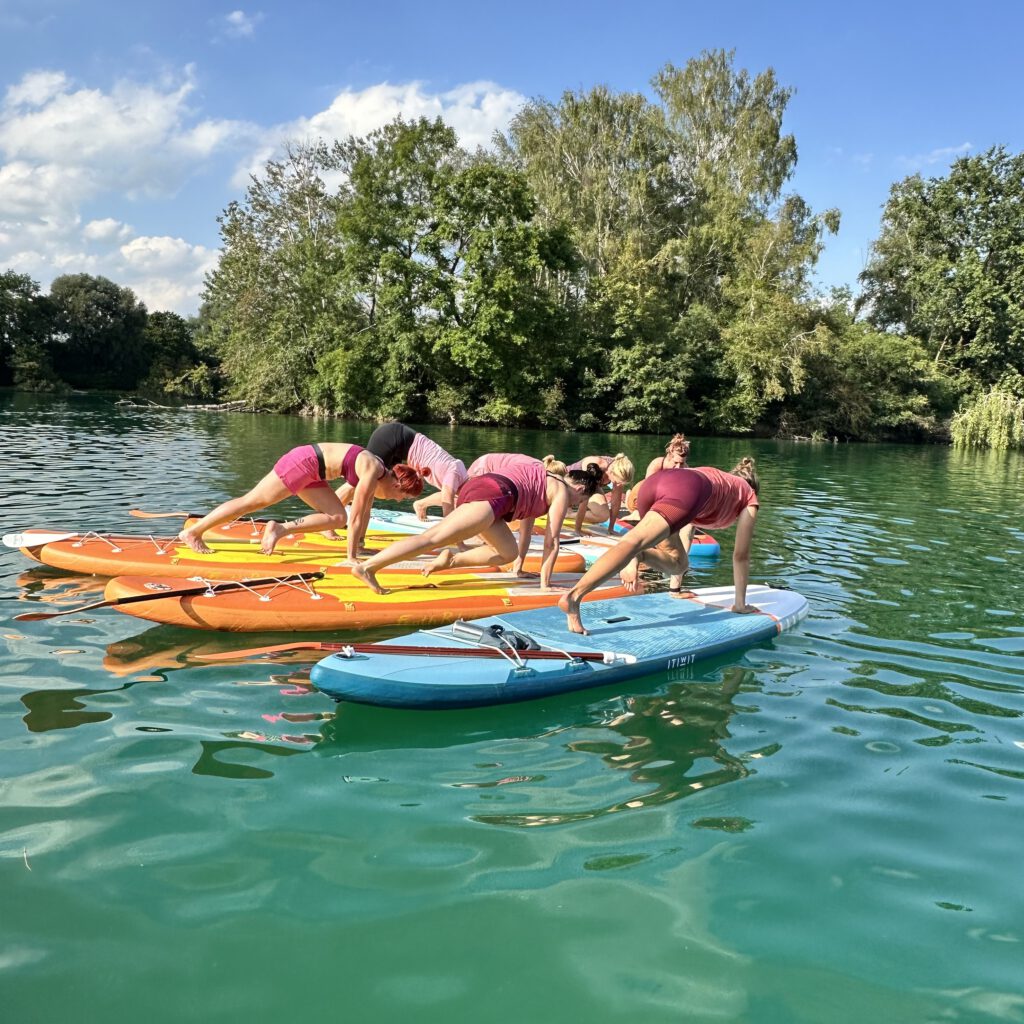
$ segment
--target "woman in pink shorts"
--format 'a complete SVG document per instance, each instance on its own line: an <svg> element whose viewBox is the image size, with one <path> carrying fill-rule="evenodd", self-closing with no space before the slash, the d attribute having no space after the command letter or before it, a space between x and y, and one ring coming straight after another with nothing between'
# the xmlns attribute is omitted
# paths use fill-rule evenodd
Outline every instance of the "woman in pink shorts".
<svg viewBox="0 0 1024 1024"><path fill-rule="evenodd" d="M681 530L694 524L708 529L738 525L733 556L734 598L733 611L744 613L756 612L757 608L746 603L751 539L756 521L759 483L753 460L745 457L729 474L712 467L665 469L654 473L639 486L637 497L637 510L641 517L638 523L617 545L600 557L558 604L567 615L567 625L571 632L585 633L579 613L580 603L587 594L618 571L627 590L643 590L638 574L640 560L663 572L681 577L688 569L687 551L679 535Z"/></svg>
<svg viewBox="0 0 1024 1024"><path fill-rule="evenodd" d="M495 454L482 457L469 468L469 478L458 491L454 512L422 533L396 542L352 570L354 575L377 593L387 593L376 580L376 573L390 565L431 550L442 549L423 571L424 576L445 568L470 568L513 563L513 572L521 573L536 517L547 514L540 580L542 590L550 590L552 570L559 551L559 535L570 502L584 500L594 492L598 477L591 473L570 473L550 455L542 461L521 454ZM479 534L484 544L455 552L451 546ZM519 521L518 545L508 523Z"/></svg>
<svg viewBox="0 0 1024 1024"><path fill-rule="evenodd" d="M407 465L397 465L388 471L378 458L358 445L343 443L314 444L294 448L279 459L272 470L244 496L224 502L197 523L181 532L180 539L198 553L212 553L202 538L205 532L223 523L233 521L294 495L304 501L315 513L290 522L269 521L263 532L260 550L269 555L282 537L299 532L344 528L348 522L345 504L332 490L328 481L342 478L350 485L351 521L348 533L348 564L355 564L365 534L374 498L397 500L416 497L422 492L422 477Z"/></svg>

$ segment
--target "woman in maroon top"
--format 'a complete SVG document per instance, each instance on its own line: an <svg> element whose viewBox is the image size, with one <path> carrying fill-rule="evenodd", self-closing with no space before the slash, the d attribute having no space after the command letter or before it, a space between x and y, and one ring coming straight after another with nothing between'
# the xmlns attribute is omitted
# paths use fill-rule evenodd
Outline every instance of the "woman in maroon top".
<svg viewBox="0 0 1024 1024"><path fill-rule="evenodd" d="M567 615L567 625L571 632L585 633L579 613L580 603L586 595L618 571L627 590L642 591L642 583L638 575L640 560L666 574L682 576L689 569L687 552L679 535L681 530L691 524L709 528L720 528L738 523L733 563L735 593L733 611L744 613L757 612L756 608L746 603L750 549L757 513L759 483L752 458L744 458L729 474L712 467L666 469L656 472L642 482L637 495L637 509L641 517L637 525L613 548L600 557L558 604Z"/></svg>

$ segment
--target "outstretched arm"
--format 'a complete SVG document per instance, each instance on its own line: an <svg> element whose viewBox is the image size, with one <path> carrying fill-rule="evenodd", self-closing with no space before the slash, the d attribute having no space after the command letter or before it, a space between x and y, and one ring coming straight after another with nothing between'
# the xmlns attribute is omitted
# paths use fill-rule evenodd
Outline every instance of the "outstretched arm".
<svg viewBox="0 0 1024 1024"><path fill-rule="evenodd" d="M556 493L548 508L544 538L544 543L540 582L543 590L550 589L551 576L560 550L560 534L569 505L569 487L563 484L552 481L549 485L557 488ZM586 499L581 506L585 507Z"/></svg>
<svg viewBox="0 0 1024 1024"><path fill-rule="evenodd" d="M372 464L364 471L357 460L356 470L359 475L358 482L352 495L348 532L348 563L357 563L368 525L377 482L380 475L380 464L373 458ZM362 452L358 458L363 459Z"/></svg>
<svg viewBox="0 0 1024 1024"><path fill-rule="evenodd" d="M735 589L733 611L743 613L750 613L758 611L757 607L746 604L746 593L749 576L750 547L756 521L757 507L751 506L744 509L737 522L735 545L733 555L733 572Z"/></svg>

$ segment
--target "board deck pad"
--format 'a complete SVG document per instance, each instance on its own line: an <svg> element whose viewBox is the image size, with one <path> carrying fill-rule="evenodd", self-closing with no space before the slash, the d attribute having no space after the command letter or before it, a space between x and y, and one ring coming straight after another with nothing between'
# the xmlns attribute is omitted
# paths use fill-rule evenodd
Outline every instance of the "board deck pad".
<svg viewBox="0 0 1024 1024"><path fill-rule="evenodd" d="M344 539L330 540L319 534L300 534L284 538L272 555L263 555L258 546L260 530L249 521L239 521L209 533L207 540L213 554L198 554L173 536L104 534L90 532L29 530L3 537L5 545L19 547L27 557L55 568L100 576L149 575L190 577L201 575L220 580L238 580L289 572L321 571L348 573L348 568L341 564L348 556ZM408 538L412 534L391 529L387 519L376 524L373 519L365 541L368 550L377 551L396 541ZM582 554L570 543L559 550L554 569L566 573L583 572L587 564ZM524 562L525 571L540 571L543 553L543 538L535 538ZM397 563L391 571L419 572L432 556L428 553L416 560ZM494 571L485 567L473 571Z"/></svg>
<svg viewBox="0 0 1024 1024"><path fill-rule="evenodd" d="M424 708L464 707L513 702L595 686L636 676L682 668L698 660L766 640L795 625L807 614L807 599L792 591L750 586L747 601L761 609L759 614L732 613L733 587L697 589L682 599L661 593L584 602L581 615L590 635L581 636L568 632L565 615L556 608L548 607L480 619L474 626L499 625L531 637L547 649L606 655L606 661L532 660L527 656L522 667L505 658L463 656L459 657L377 653L349 657L334 653L314 666L310 677L316 686L334 699L401 707ZM465 642L451 627L408 634L381 643L426 648L447 648Z"/></svg>
<svg viewBox="0 0 1024 1024"><path fill-rule="evenodd" d="M333 574L307 585L287 582L251 589L237 588L211 593L205 592L181 596L173 593L188 581L170 577L122 576L108 580L104 593L105 601L147 595L153 599L121 606L117 610L149 621L196 628L235 631L291 631L356 630L395 625L441 625L463 619L553 605L578 576L553 574L551 583L560 590L543 591L537 578L523 578L500 572L485 573L451 572L424 578L417 574L384 571L378 574L378 580L390 593L378 596L349 574ZM596 590L594 596L624 597L629 593L617 582Z"/></svg>

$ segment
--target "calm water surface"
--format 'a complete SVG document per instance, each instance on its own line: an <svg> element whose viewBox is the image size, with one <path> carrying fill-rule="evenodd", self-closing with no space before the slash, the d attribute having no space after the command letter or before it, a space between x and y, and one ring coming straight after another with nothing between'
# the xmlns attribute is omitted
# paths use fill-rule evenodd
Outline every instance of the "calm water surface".
<svg viewBox="0 0 1024 1024"><path fill-rule="evenodd" d="M752 580L797 588L812 602L804 627L751 651L700 665L685 678L659 676L555 699L484 710L408 713L333 703L308 686L309 655L240 665L204 664L193 656L262 640L155 627L110 610L33 623L12 622L18 611L96 600L100 582L34 569L15 551L0 556L0 983L3 1022L356 1020L377 1022L1024 1021L1024 639L1020 457L909 447L807 445L696 438L695 461L728 467L749 451L757 457L764 484ZM2 532L33 525L145 531L127 509L198 509L244 491L290 446L316 439L363 440L371 427L278 417L116 409L97 398L0 397ZM512 449L568 457L624 449L643 467L666 439L438 428L431 434L461 455ZM723 531L723 562L697 574L696 586L730 583L731 531Z"/></svg>

